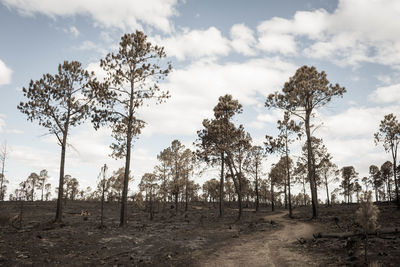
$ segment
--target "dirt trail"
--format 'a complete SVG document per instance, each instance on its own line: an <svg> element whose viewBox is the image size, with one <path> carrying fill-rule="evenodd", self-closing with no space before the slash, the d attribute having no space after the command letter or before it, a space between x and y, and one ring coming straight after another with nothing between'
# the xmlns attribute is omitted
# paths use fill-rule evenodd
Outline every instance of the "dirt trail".
<svg viewBox="0 0 400 267"><path fill-rule="evenodd" d="M318 266L317 260L305 254L299 249L290 248L290 245L299 238L311 238L316 229L310 224L289 219L285 217L285 212L264 217L267 220L276 222L281 228L268 232L264 232L242 236L226 246L222 247L210 255L203 261L199 262L197 266L280 266Z"/></svg>

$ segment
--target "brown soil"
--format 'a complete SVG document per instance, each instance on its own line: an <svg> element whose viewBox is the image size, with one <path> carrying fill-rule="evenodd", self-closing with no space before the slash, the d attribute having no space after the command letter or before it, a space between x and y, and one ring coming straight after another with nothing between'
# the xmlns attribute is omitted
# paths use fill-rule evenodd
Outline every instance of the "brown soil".
<svg viewBox="0 0 400 267"><path fill-rule="evenodd" d="M19 213L19 202L0 202L0 266L146 266L290 266L363 265L362 255L356 253L356 257L348 256L350 240L328 239L314 239L312 234L319 231L330 231L336 232L353 228L352 219L357 205L347 205L326 208L322 206L320 219L309 221L310 207L295 209L295 219L289 219L284 210L271 213L267 207L256 213L250 209L245 209L241 222L236 221L237 212L233 207L227 208L223 219L217 217L217 205L199 203L190 206L189 211L176 215L169 205L163 212L161 206L151 222L147 213L129 205L128 227L124 228L118 227L119 206L115 203L107 203L105 207L105 228L100 230L99 203L74 201L67 203L62 224L53 224L55 202L24 202L23 228L19 231L9 225L9 218ZM399 260L400 236L393 236L388 239L371 238L370 259L379 261L385 266L398 266ZM380 205L381 212L380 219L381 225L400 225L399 214L392 205ZM333 216L339 217L340 230L334 222ZM90 216L81 216L82 209L90 212ZM362 251L362 245L359 241L355 250Z"/></svg>

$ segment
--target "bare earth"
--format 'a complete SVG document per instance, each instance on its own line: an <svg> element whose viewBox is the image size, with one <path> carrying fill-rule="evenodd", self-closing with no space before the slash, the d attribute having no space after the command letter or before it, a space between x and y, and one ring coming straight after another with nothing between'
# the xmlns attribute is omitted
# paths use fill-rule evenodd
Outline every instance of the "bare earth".
<svg viewBox="0 0 400 267"><path fill-rule="evenodd" d="M287 246L302 238L312 238L312 234L316 231L315 226L308 223L295 221L288 218L283 211L275 215L265 216L265 219L281 226L279 229L272 232L256 233L244 236L232 243L226 245L222 247L215 252L199 262L198 266L287 266L318 266L318 262L315 262L315 258L311 259L306 253L300 251L296 251Z"/></svg>
<svg viewBox="0 0 400 267"><path fill-rule="evenodd" d="M320 216L315 220L310 220L311 207L297 207L294 211L294 219L289 219L286 210L270 211L270 207L263 206L257 214L251 207L244 209L242 221L236 221L237 212L235 203L226 203L225 214L223 218L218 217L218 203L193 203L185 213L183 205L177 215L171 205L157 206L154 220L149 221L149 214L130 203L129 208L128 226L124 228L118 227L119 207L118 203L105 203L105 228L100 229L100 204L96 202L72 201L67 203L62 224L53 224L55 202L36 202L25 202L22 229L17 229L9 225L9 219L19 213L21 203L13 202L0 202L0 266L167 266L348 266L366 266L364 260L364 249L362 240L349 238L313 238L313 232L339 232L354 231L358 228L353 218L358 204L345 204L328 207L320 206ZM400 266L400 234L389 234L382 236L371 237L369 241L368 256L369 262L376 262L383 266ZM380 214L378 219L380 227L400 227L400 212L394 204L379 203ZM91 214L86 217L81 215L81 210L86 210Z"/></svg>

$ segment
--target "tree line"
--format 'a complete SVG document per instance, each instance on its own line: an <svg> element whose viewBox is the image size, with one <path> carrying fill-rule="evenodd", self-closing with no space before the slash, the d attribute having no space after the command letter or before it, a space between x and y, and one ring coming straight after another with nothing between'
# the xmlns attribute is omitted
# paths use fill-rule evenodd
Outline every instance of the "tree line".
<svg viewBox="0 0 400 267"><path fill-rule="evenodd" d="M338 175L342 175L341 192L349 203L354 192L360 192L361 183L372 185L377 195L385 190L383 199L396 200L399 208L397 172L397 149L400 133L400 126L394 114L386 115L374 137L376 144L381 143L392 158L391 164L379 169L379 176L375 168L370 169L371 177L358 181L354 167L348 166L338 170L321 139L314 136L313 116L317 110L326 105L334 98L344 96L345 88L329 82L324 71L319 72L315 67L303 66L284 84L282 89L266 97L265 105L266 109L279 109L283 111L283 118L277 121L278 136L266 135L263 147L253 145L251 136L242 125L235 123L234 117L243 111L242 105L229 94L219 97L213 117L204 119L198 132L194 152L185 147L179 140L175 140L157 156L158 162L153 171L145 174L141 179L138 196L142 195L152 205L153 201L172 202L177 212L179 202L187 203L199 198L198 193L201 187L193 181L194 175L201 166L220 167L220 178L206 181L202 187L202 198L219 202L219 215L224 216L224 204L225 200L237 202L238 208L238 219L242 218L243 203L254 199L256 212L261 202L275 205L280 195L284 195L283 202L292 217L292 203L311 203L312 218L318 217L318 186L326 189L328 203L336 201L338 191L329 192L329 184L338 180ZM56 214L55 221L61 221L63 202L67 195L75 197L77 193L65 184L76 182L64 175L65 157L70 130L88 119L96 130L102 127L111 127L114 141L111 145L113 158L125 158L125 166L116 172L113 180L103 178L95 191L107 199L117 199L121 202L120 227L127 224L127 202L131 168L130 163L133 140L140 134L146 122L137 117L137 112L143 104L151 100L161 103L169 98L169 92L161 89L159 83L173 70L170 63L161 61L166 55L163 47L151 44L143 32L122 35L118 51L108 54L99 64L106 74L105 79L98 79L95 74L84 69L79 61L65 62L59 65L57 74L45 74L41 79L31 82L23 91L26 101L19 104L18 109L27 116L28 120L37 122L55 136L61 148L59 179ZM295 139L305 139L301 155L295 164L290 156L291 146ZM262 174L263 163L270 154L280 155L280 160L271 167L266 178ZM295 197L291 192L293 182L299 182L304 190ZM30 179L26 184L32 200L37 186ZM311 198L305 193L308 186Z"/></svg>

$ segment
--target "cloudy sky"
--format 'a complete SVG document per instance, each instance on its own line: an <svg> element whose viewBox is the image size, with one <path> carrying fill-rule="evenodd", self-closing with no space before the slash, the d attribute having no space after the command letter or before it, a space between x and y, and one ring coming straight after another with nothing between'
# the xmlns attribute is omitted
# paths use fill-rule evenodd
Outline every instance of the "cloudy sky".
<svg viewBox="0 0 400 267"><path fill-rule="evenodd" d="M244 105L244 112L236 119L251 133L255 144L262 144L265 134L275 134L276 122L282 113L264 108L265 97L270 93L281 89L283 84L301 65L314 65L319 71L326 70L330 82L346 87L347 91L343 98L335 99L325 108L318 110L314 125L320 125L315 135L323 139L338 166L354 165L361 177L368 174L368 166L372 164L380 165L389 158L381 146L374 146L373 135L384 115L391 112L400 117L400 0L345 0L341 1L307 0L288 1L256 0L249 1L239 0L222 1L202 0L70 0L0 0L0 142L7 142L11 152L6 163L6 176L10 182L8 194L31 173L46 168L51 176L50 182L55 185L57 180L60 152L54 137L46 134L46 130L27 120L15 107L24 99L20 88L28 86L30 79L37 80L45 73L56 73L58 64L66 60L78 60L89 70L96 70L100 59L117 48L120 37L125 33L139 29L144 31L152 42L164 46L174 69L162 86L170 91L171 97L164 105L143 107L140 116L148 123L133 149L132 172L136 178L132 190L144 172L152 171L158 153L177 138L188 146L193 142L204 118L210 117L219 96L230 93ZM82 187L94 186L101 166L106 162L113 171L124 163L109 158L110 131L106 128L95 132L89 124L72 129L65 171L78 179ZM276 158L270 157L269 164Z"/></svg>

